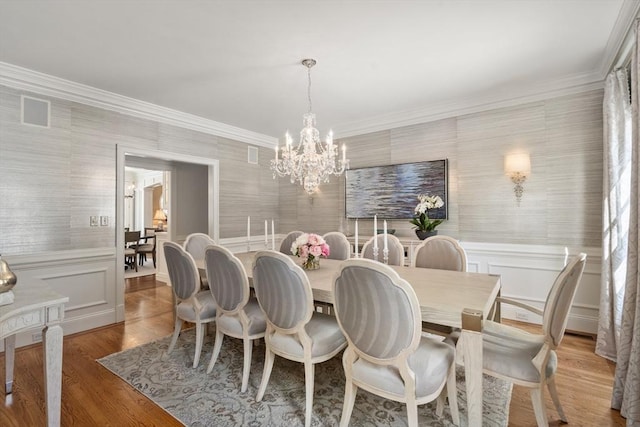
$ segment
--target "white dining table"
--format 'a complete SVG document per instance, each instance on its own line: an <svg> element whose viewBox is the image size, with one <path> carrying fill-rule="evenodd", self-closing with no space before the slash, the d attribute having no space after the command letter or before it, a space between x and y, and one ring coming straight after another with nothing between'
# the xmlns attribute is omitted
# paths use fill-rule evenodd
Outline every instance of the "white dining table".
<svg viewBox="0 0 640 427"><path fill-rule="evenodd" d="M488 318L501 287L501 281L498 275L430 269L402 266L389 266L394 270L413 287L420 304L423 322L463 329L457 345L457 360L464 362L467 399L468 426L482 426L482 345L481 320ZM316 270L305 270L312 288L314 300L330 304L334 303L332 288L334 280L342 261L322 258L320 262L320 268ZM235 253L242 262L250 280L253 273L253 263L256 252ZM199 269L204 270L203 260L196 260ZM293 257L297 262L300 258Z"/></svg>

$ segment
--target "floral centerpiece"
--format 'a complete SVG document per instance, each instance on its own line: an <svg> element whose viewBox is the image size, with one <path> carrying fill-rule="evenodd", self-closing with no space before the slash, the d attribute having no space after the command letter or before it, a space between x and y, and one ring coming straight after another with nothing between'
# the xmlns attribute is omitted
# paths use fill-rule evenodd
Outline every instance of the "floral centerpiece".
<svg viewBox="0 0 640 427"><path fill-rule="evenodd" d="M428 213L429 209L436 209L441 207L445 204L440 196L431 196L423 194L418 196L419 202L414 210L415 216L409 222L415 226L417 236L422 240L430 235L438 234L435 228L444 221L441 219L430 219Z"/></svg>
<svg viewBox="0 0 640 427"><path fill-rule="evenodd" d="M302 259L302 267L307 270L315 269L319 268L319 259L321 256L328 257L330 253L330 249L329 246L321 236L311 233L304 233L299 236L291 246L291 252Z"/></svg>

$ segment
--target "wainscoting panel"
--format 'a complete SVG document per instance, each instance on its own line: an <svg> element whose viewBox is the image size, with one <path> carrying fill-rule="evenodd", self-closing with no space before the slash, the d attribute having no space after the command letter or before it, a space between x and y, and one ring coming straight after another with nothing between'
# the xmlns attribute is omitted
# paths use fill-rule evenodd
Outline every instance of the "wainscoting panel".
<svg viewBox="0 0 640 427"><path fill-rule="evenodd" d="M69 297L69 301L65 306L65 318L62 326L65 335L84 331L116 322L115 306L116 302L116 261L114 248L103 248L83 251L77 250L45 253L32 255L3 257L17 276L18 280L16 287L28 287L31 279L41 279L53 289L62 295ZM17 346L23 346L39 341L33 337L42 331L35 330L20 334L17 338Z"/></svg>

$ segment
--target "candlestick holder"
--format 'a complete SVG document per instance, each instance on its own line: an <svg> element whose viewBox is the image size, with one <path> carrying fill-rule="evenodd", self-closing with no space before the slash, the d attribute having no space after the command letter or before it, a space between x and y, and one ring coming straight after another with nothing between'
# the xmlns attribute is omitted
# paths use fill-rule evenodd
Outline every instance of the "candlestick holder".
<svg viewBox="0 0 640 427"><path fill-rule="evenodd" d="M247 239L247 252L251 252L251 247L250 243L251 243L250 239Z"/></svg>
<svg viewBox="0 0 640 427"><path fill-rule="evenodd" d="M388 248L384 248L386 249L383 249L383 260L384 264L388 264L389 256L389 252Z"/></svg>
<svg viewBox="0 0 640 427"><path fill-rule="evenodd" d="M375 261L378 261L379 252L379 248L374 246L373 251L373 256Z"/></svg>

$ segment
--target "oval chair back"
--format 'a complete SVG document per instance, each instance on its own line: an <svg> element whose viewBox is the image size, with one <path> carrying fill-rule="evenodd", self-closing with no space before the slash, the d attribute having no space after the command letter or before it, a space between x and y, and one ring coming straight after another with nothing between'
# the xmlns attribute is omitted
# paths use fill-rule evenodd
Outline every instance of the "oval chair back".
<svg viewBox="0 0 640 427"><path fill-rule="evenodd" d="M173 292L179 300L186 300L192 297L199 290L200 280L197 267L192 256L188 253L179 245L173 242L165 242L163 247L169 275Z"/></svg>
<svg viewBox="0 0 640 427"><path fill-rule="evenodd" d="M248 278L241 261L236 257L227 249L221 246L214 245L210 245L206 247L204 256L209 286L220 311L227 314L234 314L245 306L249 299L250 295L250 290Z"/></svg>
<svg viewBox="0 0 640 427"><path fill-rule="evenodd" d="M404 247L400 241L396 236L388 234L387 237L389 254L388 255L388 265L397 265L399 266L404 265ZM383 250L384 246L384 234L379 234L370 239L363 245L362 252L362 258L374 260L373 247L374 239L377 239L378 247L378 257L377 261L384 262Z"/></svg>
<svg viewBox="0 0 640 427"><path fill-rule="evenodd" d="M442 236L436 235L426 239L416 248L413 263L414 267L430 268L435 269L465 272L467 271L467 258L466 253L457 240L447 236Z"/></svg>
<svg viewBox="0 0 640 427"><path fill-rule="evenodd" d="M343 233L339 232L328 232L322 236L325 241L330 247L329 259L346 260L350 258L351 250L351 245L346 237Z"/></svg>
<svg viewBox="0 0 640 427"><path fill-rule="evenodd" d="M299 236L303 234L303 232L301 231L292 231L286 235L282 242L281 242L279 251L284 254L288 255L292 255L291 248L292 245Z"/></svg>

